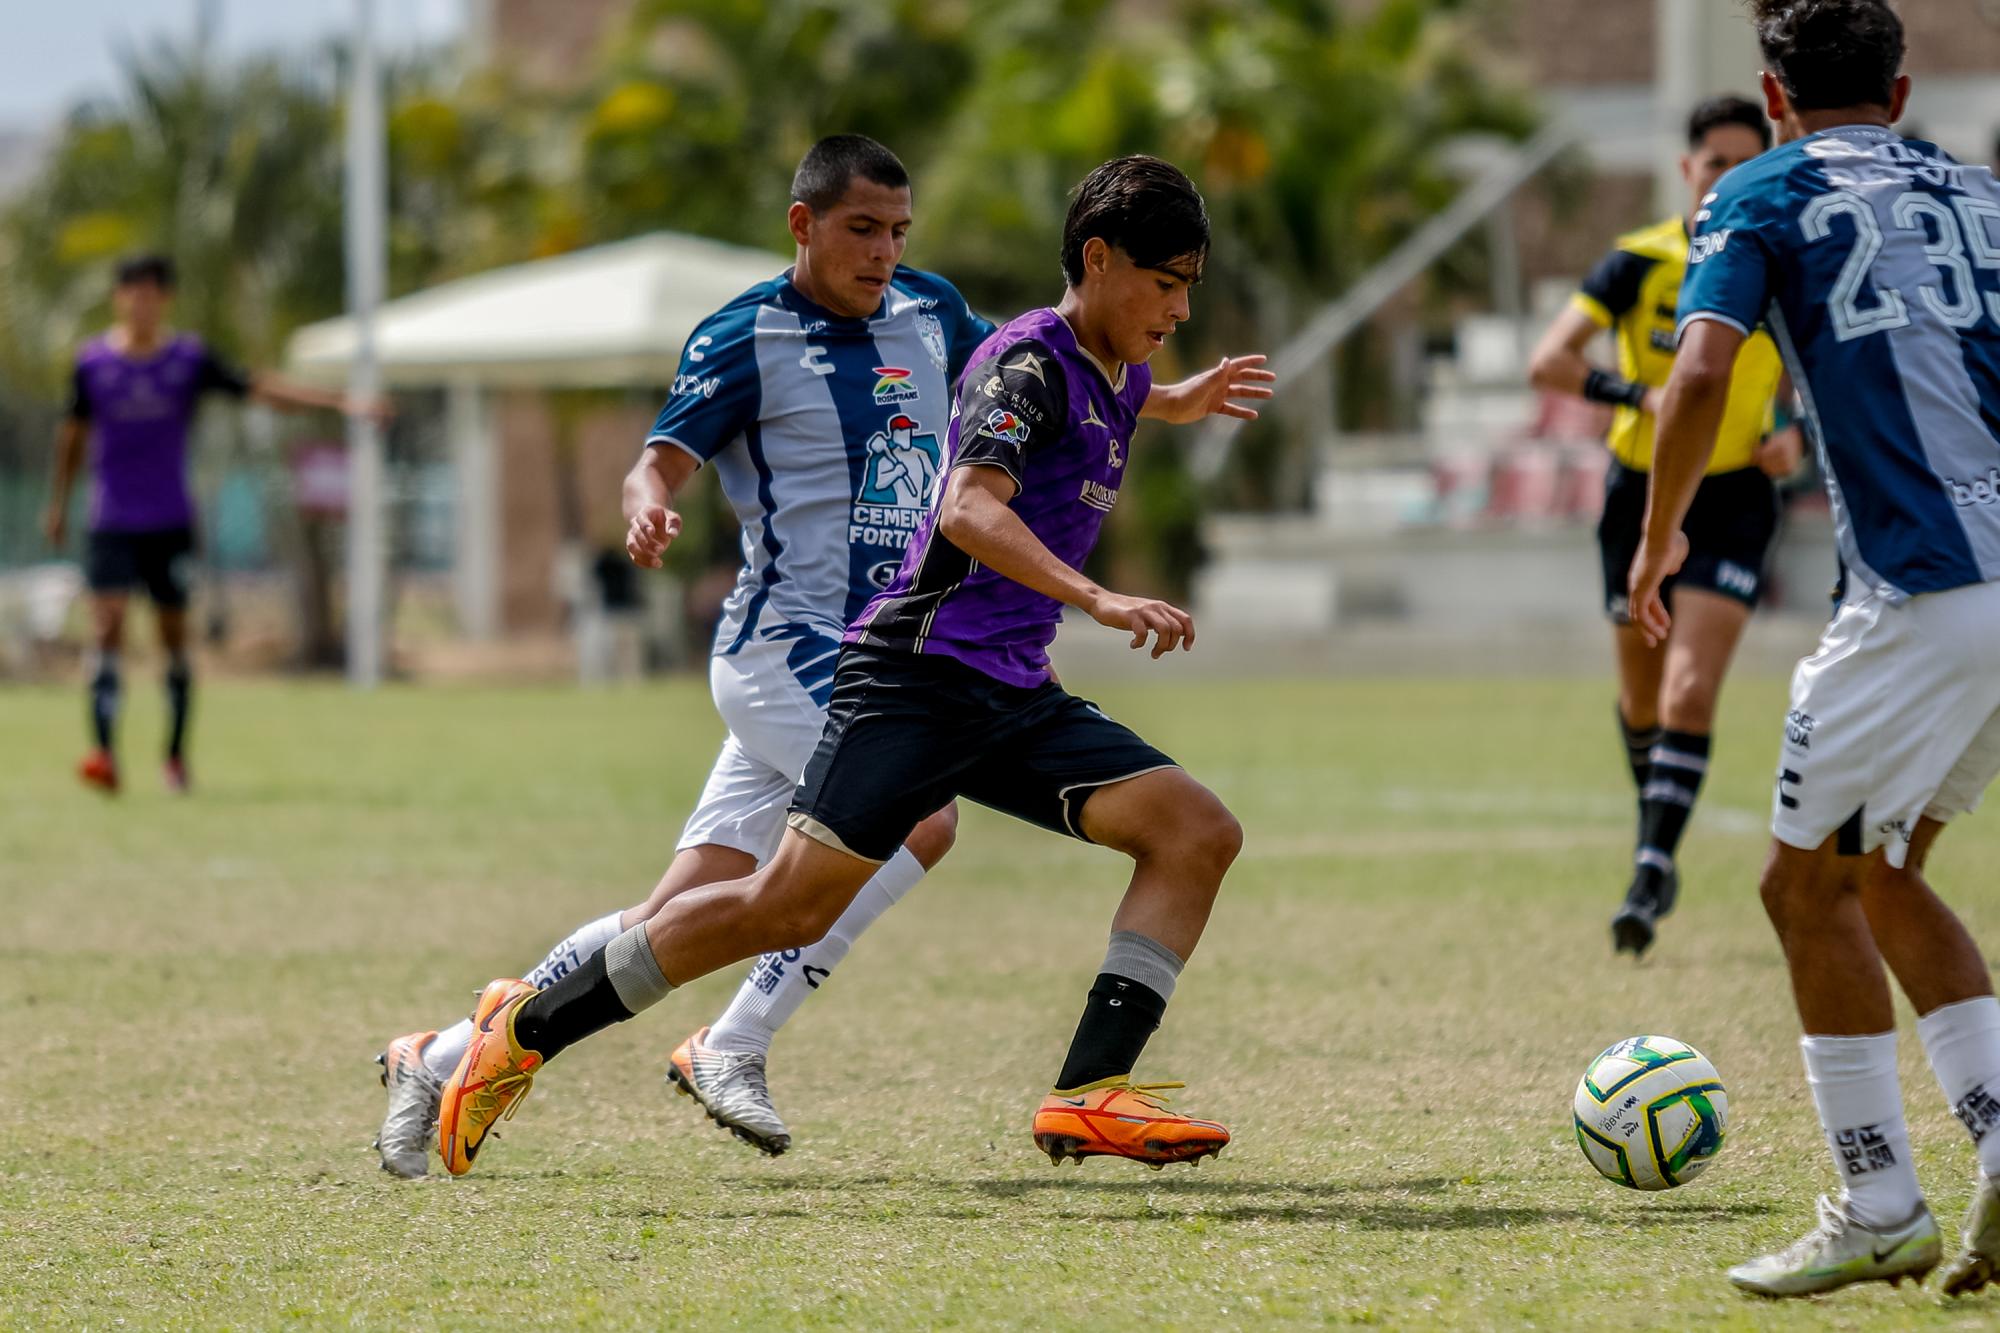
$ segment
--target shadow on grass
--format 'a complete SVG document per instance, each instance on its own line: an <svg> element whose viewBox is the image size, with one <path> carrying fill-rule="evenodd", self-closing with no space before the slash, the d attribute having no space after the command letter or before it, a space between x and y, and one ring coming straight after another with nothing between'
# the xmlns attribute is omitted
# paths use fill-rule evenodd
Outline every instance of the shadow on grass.
<svg viewBox="0 0 2000 1333"><path fill-rule="evenodd" d="M1649 1222L1680 1224L1697 1221L1722 1221L1771 1215L1779 1211L1774 1205L1762 1202L1707 1202L1699 1200L1676 1202L1655 1202L1617 1210L1618 1219L1629 1225L1642 1225Z"/></svg>
<svg viewBox="0 0 2000 1333"><path fill-rule="evenodd" d="M741 1176L718 1182L725 1190L707 1201L683 1199L677 1208L634 1208L631 1215L708 1221L810 1216L820 1220L891 1221L903 1218L1117 1222L1195 1225L1252 1221L1345 1226L1378 1231L1502 1230L1526 1226L1611 1221L1601 1210L1445 1201L1455 1182L1441 1176L1353 1183L1251 1180L1184 1174L1135 1179L1089 1179L1079 1171L1046 1178L941 1178L932 1176L841 1178L822 1181ZM738 1190L776 1195L821 1194L807 1210L790 1201L745 1207L728 1196ZM1705 1215L1690 1211L1688 1221Z"/></svg>

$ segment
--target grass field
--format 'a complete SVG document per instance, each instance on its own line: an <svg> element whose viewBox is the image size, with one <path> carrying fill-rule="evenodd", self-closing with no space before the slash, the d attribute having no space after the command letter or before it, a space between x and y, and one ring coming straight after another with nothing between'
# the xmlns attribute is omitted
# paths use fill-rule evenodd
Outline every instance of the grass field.
<svg viewBox="0 0 2000 1333"><path fill-rule="evenodd" d="M775 1048L773 1086L797 1140L783 1160L763 1161L661 1092L665 1051L718 1008L736 978L712 978L562 1058L467 1180L403 1184L380 1174L368 1143L381 1106L371 1058L386 1036L462 1014L479 982L523 969L575 923L642 895L664 863L720 732L693 682L627 691L391 689L363 699L334 686L216 685L199 702L196 798L170 800L146 763L160 721L150 682L128 690L128 794L107 804L72 783L84 705L73 690L0 691L0 1321L21 1327L677 1327L804 1325L1148 1328L1369 1324L1465 1327L1993 1328L2000 1296L1946 1306L1932 1293L1879 1287L1783 1308L1737 1298L1721 1278L1727 1263L1799 1233L1830 1177L1803 1085L1780 961L1753 894L1782 689L1774 679L1732 684L1713 778L1684 855L1684 904L1644 966L1611 958L1604 926L1621 888L1631 805L1604 685L1593 681L1163 684L1165 669L1094 693L1222 793L1246 823L1248 846L1141 1073L1188 1080L1187 1106L1230 1123L1237 1142L1219 1162L1157 1174L1111 1161L1055 1169L1028 1143L1027 1117L1058 1066L1123 876L1117 857L971 812L952 858L863 944ZM1627 1194L1589 1172L1569 1132L1569 1096L1586 1060L1615 1038L1650 1030L1696 1042L1730 1082L1731 1143L1704 1178L1667 1196ZM1906 1020L1903 1062L1921 1171L1954 1231L1973 1169ZM1977 818L1944 839L1933 870L1985 940L2000 944L2000 833Z"/></svg>

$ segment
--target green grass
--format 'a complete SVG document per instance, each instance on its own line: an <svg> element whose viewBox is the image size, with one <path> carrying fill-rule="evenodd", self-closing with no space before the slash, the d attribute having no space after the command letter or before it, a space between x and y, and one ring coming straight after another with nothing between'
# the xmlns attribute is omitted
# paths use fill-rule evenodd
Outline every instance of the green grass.
<svg viewBox="0 0 2000 1333"><path fill-rule="evenodd" d="M1782 1308L1736 1298L1720 1276L1729 1262L1800 1232L1830 1176L1802 1082L1781 963L1753 893L1783 690L1771 679L1732 684L1713 778L1684 854L1684 904L1644 966L1611 958L1604 927L1621 889L1631 807L1605 685L1595 682L1120 683L1097 696L1217 789L1244 818L1248 847L1141 1073L1189 1080L1188 1106L1231 1124L1238 1140L1219 1163L1157 1174L1111 1161L1054 1169L1028 1143L1026 1120L1059 1064L1123 877L1118 857L973 811L950 860L870 937L778 1042L772 1082L797 1144L781 1161L761 1160L661 1093L665 1051L717 1010L736 978L714 977L563 1057L467 1180L402 1184L380 1174L368 1145L381 1104L370 1058L387 1036L463 1013L478 983L523 969L576 922L641 896L666 860L720 731L693 683L624 691L394 689L359 698L337 687L217 683L200 698L197 798L172 801L143 762L160 725L150 685L130 689L127 795L105 803L72 783L84 704L69 689L0 692L0 1247L0 1320L22 1327L917 1326L1163 1328L1370 1323L1456 1327L1992 1327L2000 1296L1946 1306L1930 1293L1878 1287ZM1731 1143L1701 1181L1662 1197L1626 1193L1591 1174L1570 1136L1568 1098L1586 1060L1618 1036L1663 1031L1702 1046L1730 1083ZM1905 1025L1904 1068L1920 1165L1941 1216L1954 1223L1970 1189L1971 1157ZM1977 818L1946 836L1935 875L1985 940L2000 940L1999 836Z"/></svg>

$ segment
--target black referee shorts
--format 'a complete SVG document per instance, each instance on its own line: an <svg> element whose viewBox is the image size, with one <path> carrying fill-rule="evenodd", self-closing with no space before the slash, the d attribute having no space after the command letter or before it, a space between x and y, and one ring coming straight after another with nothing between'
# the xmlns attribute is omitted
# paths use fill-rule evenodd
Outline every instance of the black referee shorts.
<svg viewBox="0 0 2000 1333"><path fill-rule="evenodd" d="M1176 764L1092 703L1069 694L1053 681L1027 688L1004 684L949 657L845 646L835 675L826 726L791 805L790 825L816 840L860 858L880 862L891 857L918 823L959 796L1086 842L1080 823L1082 805L1097 788Z"/></svg>
<svg viewBox="0 0 2000 1333"><path fill-rule="evenodd" d="M1661 590L1667 599L1676 585L1697 588L1755 607L1762 593L1767 556L1778 529L1780 501L1776 486L1762 470L1754 466L1704 477L1682 527L1690 547L1682 568ZM1598 529L1606 615L1616 623L1629 624L1628 574L1641 541L1649 474L1613 461L1607 476L1604 506Z"/></svg>

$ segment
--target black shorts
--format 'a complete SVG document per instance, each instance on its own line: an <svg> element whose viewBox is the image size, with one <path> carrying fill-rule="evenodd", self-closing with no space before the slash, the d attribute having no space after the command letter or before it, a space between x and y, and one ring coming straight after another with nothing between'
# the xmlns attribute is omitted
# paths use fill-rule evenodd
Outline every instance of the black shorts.
<svg viewBox="0 0 2000 1333"><path fill-rule="evenodd" d="M94 592L127 592L142 586L155 606L166 610L186 607L191 583L194 546L192 529L186 527L145 531L92 531L88 539L86 571L87 586Z"/></svg>
<svg viewBox="0 0 2000 1333"><path fill-rule="evenodd" d="M1070 695L1054 682L1027 688L1007 685L951 658L848 645L843 651L835 674L826 725L791 806L790 825L828 846L877 863L891 857L917 824L958 796L1041 826L1088 842L1079 824L1082 805L1097 788L1176 764L1088 701Z"/></svg>
<svg viewBox="0 0 2000 1333"><path fill-rule="evenodd" d="M1755 607L1763 589L1766 559L1778 528L1780 502L1776 486L1760 468L1752 467L1707 476L1702 481L1683 524L1690 550L1681 570L1662 587L1666 597L1676 585L1697 588ZM1613 461L1607 476L1605 499L1597 534L1601 553L1605 612L1617 624L1629 624L1629 572L1640 543L1646 505L1648 474Z"/></svg>

